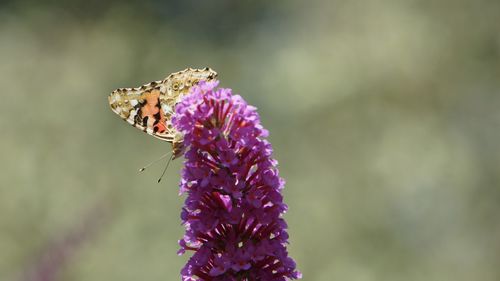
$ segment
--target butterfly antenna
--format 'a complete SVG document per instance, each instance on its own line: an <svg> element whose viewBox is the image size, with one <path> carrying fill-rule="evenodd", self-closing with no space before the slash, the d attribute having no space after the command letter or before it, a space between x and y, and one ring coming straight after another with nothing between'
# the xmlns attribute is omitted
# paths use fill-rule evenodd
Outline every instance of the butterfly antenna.
<svg viewBox="0 0 500 281"><path fill-rule="evenodd" d="M169 165L173 158L173 155L175 154L172 153L162 173L159 179L158 178L158 182L159 184L162 179L165 173L168 168Z"/></svg>
<svg viewBox="0 0 500 281"><path fill-rule="evenodd" d="M168 155L172 153L170 152L167 153L163 155L159 158L151 162L143 167L139 169L139 172L142 172L147 168L168 156Z"/></svg>

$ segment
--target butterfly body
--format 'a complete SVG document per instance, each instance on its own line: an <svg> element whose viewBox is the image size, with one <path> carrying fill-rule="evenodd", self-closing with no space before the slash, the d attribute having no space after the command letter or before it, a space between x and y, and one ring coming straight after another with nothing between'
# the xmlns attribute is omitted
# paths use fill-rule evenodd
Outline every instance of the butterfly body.
<svg viewBox="0 0 500 281"><path fill-rule="evenodd" d="M182 96L188 94L191 87L202 80L209 81L217 78L217 73L210 68L200 69L193 69L189 68L172 74L171 74L163 80L155 81L136 88L119 88L112 92L108 98L111 109L128 123L144 132L157 138L172 144L174 158L178 157L182 151L182 135L173 128L171 119L175 111L175 106Z"/></svg>

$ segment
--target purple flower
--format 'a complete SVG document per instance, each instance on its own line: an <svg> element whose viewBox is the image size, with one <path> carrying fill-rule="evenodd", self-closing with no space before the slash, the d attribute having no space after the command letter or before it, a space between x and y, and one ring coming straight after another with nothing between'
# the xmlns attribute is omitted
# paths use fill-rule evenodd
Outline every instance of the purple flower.
<svg viewBox="0 0 500 281"><path fill-rule="evenodd" d="M181 247L179 255L189 250L195 252L181 272L183 281L204 280L285 280L301 278L294 261L288 256L286 248L288 237L286 230L287 226L282 217L287 208L283 201L281 190L284 186L284 181L280 178L276 167L277 161L271 158L272 148L269 142L264 139L269 134L260 124L260 120L255 107L249 106L240 96L232 94L230 89L216 88L219 81L199 82L176 106L176 113L172 120L174 127L184 135L185 160L180 187L180 193L188 193L181 215L182 221L186 228L185 236L179 242Z"/></svg>

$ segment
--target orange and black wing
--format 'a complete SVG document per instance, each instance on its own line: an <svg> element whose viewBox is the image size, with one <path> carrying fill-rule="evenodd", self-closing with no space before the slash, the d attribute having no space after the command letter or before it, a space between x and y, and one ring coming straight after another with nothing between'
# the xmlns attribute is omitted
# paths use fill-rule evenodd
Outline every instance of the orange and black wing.
<svg viewBox="0 0 500 281"><path fill-rule="evenodd" d="M189 68L182 71L170 74L168 77L161 81L156 81L149 83L137 88L121 88L112 92L108 99L111 109L123 119L133 126L155 137L172 143L182 141L182 137L176 132L171 123L171 118L175 111L175 105L183 95L188 94L191 87L202 80L209 81L216 78L217 73L210 68L200 69L193 69Z"/></svg>

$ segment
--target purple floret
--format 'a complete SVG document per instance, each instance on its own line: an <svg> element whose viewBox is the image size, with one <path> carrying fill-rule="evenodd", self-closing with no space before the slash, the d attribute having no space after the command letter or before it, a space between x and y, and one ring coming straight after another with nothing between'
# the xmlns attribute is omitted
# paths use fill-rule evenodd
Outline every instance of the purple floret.
<svg viewBox="0 0 500 281"><path fill-rule="evenodd" d="M199 82L176 106L176 113L171 121L176 129L184 135L185 160L179 192L188 194L180 217L186 228L185 236L179 242L181 247L179 255L189 250L195 252L181 272L183 281L206 280L285 280L301 278L294 261L289 257L286 248L288 242L287 226L282 216L287 209L280 194L285 182L278 176L277 161L271 158L272 150L271 144L264 139L269 134L260 124L260 120L255 107L250 106L238 95L233 95L230 89L216 88L219 81Z"/></svg>

